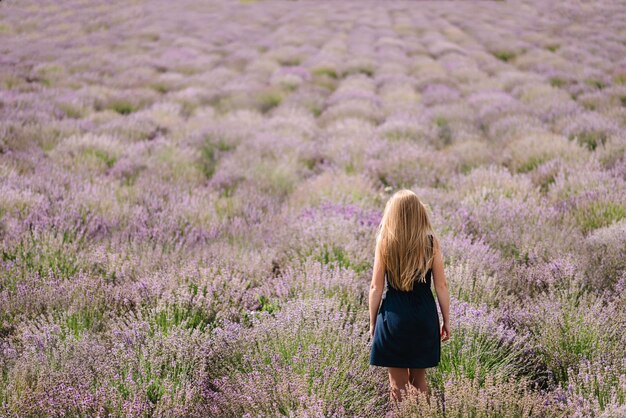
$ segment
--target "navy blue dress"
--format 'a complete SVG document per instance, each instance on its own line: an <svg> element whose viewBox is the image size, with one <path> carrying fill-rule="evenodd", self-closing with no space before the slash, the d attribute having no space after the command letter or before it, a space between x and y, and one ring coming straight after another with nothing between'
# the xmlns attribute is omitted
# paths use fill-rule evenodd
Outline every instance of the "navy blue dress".
<svg viewBox="0 0 626 418"><path fill-rule="evenodd" d="M370 355L370 365L405 368L428 368L437 366L440 360L440 351L441 347L439 319L434 297L431 290L432 268L426 272L426 283L415 281L412 291L403 291L393 288L387 278L387 271L385 275L387 290L377 315Z"/></svg>

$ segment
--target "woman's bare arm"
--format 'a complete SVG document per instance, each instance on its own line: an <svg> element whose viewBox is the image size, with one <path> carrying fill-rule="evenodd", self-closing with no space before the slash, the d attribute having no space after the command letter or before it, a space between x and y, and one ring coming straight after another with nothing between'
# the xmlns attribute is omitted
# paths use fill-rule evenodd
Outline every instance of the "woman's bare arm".
<svg viewBox="0 0 626 418"><path fill-rule="evenodd" d="M369 293L370 330L370 335L373 335L373 331L374 329L379 306L384 288L384 269L381 261L379 240L377 238L376 242L374 263L371 283Z"/></svg>
<svg viewBox="0 0 626 418"><path fill-rule="evenodd" d="M434 257L432 267L434 284L437 297L445 325L449 325L449 311L450 299L447 282L444 271L443 255L438 240L434 239Z"/></svg>

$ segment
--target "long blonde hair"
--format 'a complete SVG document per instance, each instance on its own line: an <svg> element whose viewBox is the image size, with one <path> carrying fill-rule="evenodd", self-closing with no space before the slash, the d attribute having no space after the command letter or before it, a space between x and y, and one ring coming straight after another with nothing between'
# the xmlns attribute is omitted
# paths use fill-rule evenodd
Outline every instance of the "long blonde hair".
<svg viewBox="0 0 626 418"><path fill-rule="evenodd" d="M426 274L432 266L433 252L430 235L434 237L427 208L413 191L406 189L401 189L394 193L387 201L382 218L378 227L377 238L381 260L391 285L395 288L404 291L410 291L415 280L426 283Z"/></svg>

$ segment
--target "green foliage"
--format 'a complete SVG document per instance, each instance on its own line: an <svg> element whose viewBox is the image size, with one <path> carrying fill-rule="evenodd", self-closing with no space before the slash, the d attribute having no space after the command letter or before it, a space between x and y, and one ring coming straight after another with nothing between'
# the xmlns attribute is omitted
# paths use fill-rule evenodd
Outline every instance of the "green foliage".
<svg viewBox="0 0 626 418"><path fill-rule="evenodd" d="M122 115L127 115L137 110L135 107L130 101L122 99L118 99L109 104L109 108Z"/></svg>
<svg viewBox="0 0 626 418"><path fill-rule="evenodd" d="M483 305L493 308L498 308L503 298L502 297L505 292L502 289L497 283L497 277L493 275L481 274L476 272L466 275L458 274L462 277L458 280L454 278L450 281L449 286L450 287L449 294L459 300L476 306ZM448 257L444 262L445 269L450 265L457 265L458 261L453 259L450 263ZM436 290L432 288L433 298L437 299Z"/></svg>
<svg viewBox="0 0 626 418"><path fill-rule="evenodd" d="M128 400L137 395L133 392L139 388L145 390L146 399L154 406L161 401L164 396L175 396L176 394L190 378L195 368L200 366L197 357L181 357L176 351L163 347L154 352L149 352L139 346L135 353L136 357L117 371L117 378L107 383L116 390L122 399ZM112 411L119 413L111 406ZM155 339L161 336L154 336Z"/></svg>
<svg viewBox="0 0 626 418"><path fill-rule="evenodd" d="M391 187L392 185L390 181L388 180L387 176L383 174L379 174L378 176L378 180L381 182L384 187Z"/></svg>
<svg viewBox="0 0 626 418"><path fill-rule="evenodd" d="M283 95L278 91L272 90L260 93L258 99L258 105L259 109L262 113L266 113L273 109L281 104L283 99Z"/></svg>
<svg viewBox="0 0 626 418"><path fill-rule="evenodd" d="M31 234L20 241L11 249L3 249L1 255L2 260L16 262L10 268L4 269L0 272L0 290L6 290L15 291L19 282L28 279L33 275L40 277L48 277L48 275L61 279L71 278L79 272L80 266L74 250L69 245L71 241L71 234L64 234L62 239L55 237L37 237Z"/></svg>
<svg viewBox="0 0 626 418"><path fill-rule="evenodd" d="M551 185L555 183L555 175L551 175L547 177L540 183L540 192L544 194L547 193L551 186Z"/></svg>
<svg viewBox="0 0 626 418"><path fill-rule="evenodd" d="M595 79L587 79L589 80L585 80L585 81L588 85L598 89L602 89L608 86L603 81Z"/></svg>
<svg viewBox="0 0 626 418"><path fill-rule="evenodd" d="M92 262L87 266L88 270L94 275L102 279L105 283L115 285L118 279L116 271L108 269L105 263L96 262Z"/></svg>
<svg viewBox="0 0 626 418"><path fill-rule="evenodd" d="M546 49L550 51L551 52L556 52L560 47L560 45L558 44L548 44L550 45L546 45Z"/></svg>
<svg viewBox="0 0 626 418"><path fill-rule="evenodd" d="M444 146L449 145L452 141L452 131L448 121L445 117L438 116L435 120L435 122L438 128L438 136Z"/></svg>
<svg viewBox="0 0 626 418"><path fill-rule="evenodd" d="M592 151L596 149L600 145L605 145L607 138L607 134L604 132L589 131L585 131L575 135L571 135L569 139L577 140L579 144L587 148Z"/></svg>
<svg viewBox="0 0 626 418"><path fill-rule="evenodd" d="M168 335L174 327L181 327L190 330L197 329L203 332L209 326L213 324L216 318L216 313L211 310L207 310L204 306L196 305L192 302L184 303L179 302L175 303L167 303L164 307L157 310L154 314L150 323L150 330L149 335L152 336L157 332Z"/></svg>
<svg viewBox="0 0 626 418"><path fill-rule="evenodd" d="M442 344L440 363L431 377L435 387L442 389L446 378L452 375L472 379L476 378L480 385L484 384L485 378L489 373L502 373L509 376L521 376L529 369L528 360L524 355L524 347L516 342L504 340L498 336L497 330L478 329L460 324L450 338L449 342Z"/></svg>
<svg viewBox="0 0 626 418"><path fill-rule="evenodd" d="M241 316L242 318L242 323L245 326L252 326L252 322L253 318L260 319L263 312L267 312L271 315L274 315L281 310L281 305L279 299L271 299L264 295L259 295L257 300L259 301L260 306L258 310L254 311L243 311Z"/></svg>
<svg viewBox="0 0 626 418"><path fill-rule="evenodd" d="M566 85L566 81L560 78L556 77L551 77L550 80L550 85L557 88L561 88Z"/></svg>
<svg viewBox="0 0 626 418"><path fill-rule="evenodd" d="M207 179L210 179L214 175L217 165L217 161L215 155L215 145L211 143L206 143L201 150L201 159L200 164L202 172Z"/></svg>
<svg viewBox="0 0 626 418"><path fill-rule="evenodd" d="M194 113L198 105L194 103L189 101L182 101L180 110L180 114L183 118L187 118L191 117Z"/></svg>
<svg viewBox="0 0 626 418"><path fill-rule="evenodd" d="M569 281L565 281L548 297L559 302L555 309L555 304L546 305L552 312L541 311L529 327L538 348L538 357L549 368L557 382L566 387L571 377L578 373L581 361L595 361L604 358L606 353L616 353L623 352L623 347L620 324L611 320L610 314L616 311L597 299L583 286L570 284ZM602 315L605 312L609 314L606 318Z"/></svg>
<svg viewBox="0 0 626 418"><path fill-rule="evenodd" d="M237 188L237 183L224 186L224 187L219 196L213 203L214 209L216 213L220 219L231 219L239 214L240 214L240 207L239 202L237 198L234 194Z"/></svg>
<svg viewBox="0 0 626 418"><path fill-rule="evenodd" d="M362 73L368 76L369 77L373 77L375 73L374 69L370 67L360 67L358 70L359 73Z"/></svg>
<svg viewBox="0 0 626 418"><path fill-rule="evenodd" d="M614 202L609 202L593 201L574 210L574 217L578 225L585 234L586 234L593 230L607 226L622 219L626 218L626 208L621 204Z"/></svg>
<svg viewBox="0 0 626 418"><path fill-rule="evenodd" d="M111 168L116 163L117 159L116 157L111 155L104 150L90 147L84 150L83 153L85 156L93 158L100 161L104 163L107 168Z"/></svg>
<svg viewBox="0 0 626 418"><path fill-rule="evenodd" d="M208 138L205 142L200 151L200 160L199 164L202 172L207 179L210 179L214 174L217 167L219 152L224 152L232 150L234 147L222 139L221 138L216 140L212 138Z"/></svg>
<svg viewBox="0 0 626 418"><path fill-rule="evenodd" d="M58 84L62 77L65 73L65 68L59 64L53 63L49 63L40 67L37 72L32 78L33 81L38 81L43 85L47 87L51 87Z"/></svg>
<svg viewBox="0 0 626 418"><path fill-rule="evenodd" d="M75 119L77 119L81 118L85 116L85 112L78 106L74 105L70 103L61 103L57 106L65 113L67 117Z"/></svg>
<svg viewBox="0 0 626 418"><path fill-rule="evenodd" d="M295 187L297 174L293 170L291 166L283 165L277 165L269 160L263 160L256 165L255 170L257 176L256 178L259 182L259 186L264 192L279 196L287 196Z"/></svg>
<svg viewBox="0 0 626 418"><path fill-rule="evenodd" d="M459 172L465 175L469 174L476 166L473 164L469 162L463 162L460 166L459 168Z"/></svg>
<svg viewBox="0 0 626 418"><path fill-rule="evenodd" d="M565 311L558 325L558 337L550 341L545 341L546 345L543 348L543 355L546 356L549 363L558 380L565 383L568 379L568 368L577 364L580 358L591 358L594 354L599 336L597 331L585 326L580 315ZM558 353L558 358L554 355Z"/></svg>
<svg viewBox="0 0 626 418"><path fill-rule="evenodd" d="M300 158L299 161L309 170L313 170L317 164L319 160L320 159L314 158Z"/></svg>
<svg viewBox="0 0 626 418"><path fill-rule="evenodd" d="M264 311L269 313L272 314L280 310L280 305L278 301L272 301L264 295L260 295L258 299L261 305L260 310L260 311Z"/></svg>
<svg viewBox="0 0 626 418"><path fill-rule="evenodd" d="M156 91L162 94L164 94L168 92L170 88L168 84L161 82L156 81L150 84L150 87Z"/></svg>
<svg viewBox="0 0 626 418"><path fill-rule="evenodd" d="M319 105L312 105L310 108L311 112L316 118L320 116L322 112L322 107Z"/></svg>
<svg viewBox="0 0 626 418"><path fill-rule="evenodd" d="M534 170L538 167L544 162L545 162L545 158L535 156L530 158L522 164L521 164L517 170L517 172L521 173L525 173L530 172Z"/></svg>
<svg viewBox="0 0 626 418"><path fill-rule="evenodd" d="M508 62L515 58L516 56L515 52L504 50L493 51L493 55L500 60L504 62Z"/></svg>
<svg viewBox="0 0 626 418"><path fill-rule="evenodd" d="M150 402L154 404L158 403L165 391L165 389L161 383L157 380L150 383L147 388L147 397Z"/></svg>
<svg viewBox="0 0 626 418"><path fill-rule="evenodd" d="M528 251L523 251L514 243L504 242L493 243L493 247L500 251L504 258L511 259L515 262L522 264L528 264L529 260L529 255Z"/></svg>
<svg viewBox="0 0 626 418"><path fill-rule="evenodd" d="M328 67L319 67L315 69L314 69L312 73L315 76L327 76L331 78L336 79L338 78L338 74L336 70L334 68Z"/></svg>
<svg viewBox="0 0 626 418"><path fill-rule="evenodd" d="M350 268L356 272L361 273L366 271L372 266L366 262L357 263L350 260L344 249L339 246L332 244L331 246L324 244L321 248L319 253L315 256L315 260L323 264L346 268Z"/></svg>
<svg viewBox="0 0 626 418"><path fill-rule="evenodd" d="M75 339L79 339L85 331L94 332L99 332L104 330L105 317L104 316L104 309L100 309L96 306L84 309L68 314L63 315L63 320L61 326L61 332L62 340L72 335Z"/></svg>
<svg viewBox="0 0 626 418"><path fill-rule="evenodd" d="M291 57L285 57L278 60L281 65L284 66L295 66L300 65L301 61L303 60L299 57L295 56Z"/></svg>

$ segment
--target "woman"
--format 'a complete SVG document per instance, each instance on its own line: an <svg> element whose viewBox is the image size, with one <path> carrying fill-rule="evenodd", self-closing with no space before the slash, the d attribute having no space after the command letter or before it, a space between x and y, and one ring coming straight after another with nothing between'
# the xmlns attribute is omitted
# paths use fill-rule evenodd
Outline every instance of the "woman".
<svg viewBox="0 0 626 418"><path fill-rule="evenodd" d="M387 202L377 233L374 266L369 296L371 351L369 364L388 368L391 389L390 400L401 401L403 392L409 390L411 385L429 396L425 369L437 366L440 360L441 341L447 341L450 336L449 311L450 300L443 265L443 257L438 240L432 230L427 210L415 193L405 188L396 192ZM436 304L431 289L432 277L443 318L443 324L440 328ZM383 298L384 285L388 288Z"/></svg>

